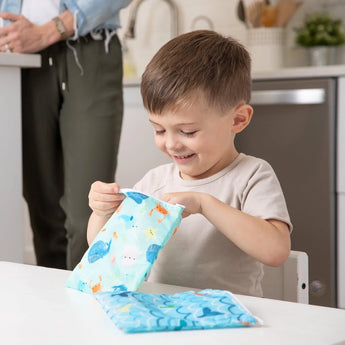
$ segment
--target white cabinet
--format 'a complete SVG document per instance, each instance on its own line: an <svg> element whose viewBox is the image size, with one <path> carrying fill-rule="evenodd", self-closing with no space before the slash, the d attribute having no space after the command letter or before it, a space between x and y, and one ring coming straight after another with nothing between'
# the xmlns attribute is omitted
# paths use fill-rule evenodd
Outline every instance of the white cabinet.
<svg viewBox="0 0 345 345"><path fill-rule="evenodd" d="M22 158L21 135L21 93L20 70L23 67L40 67L40 56L29 54L16 54L0 53L0 154L1 170L0 189L1 193L0 204L0 260L23 262L23 212L22 189Z"/></svg>

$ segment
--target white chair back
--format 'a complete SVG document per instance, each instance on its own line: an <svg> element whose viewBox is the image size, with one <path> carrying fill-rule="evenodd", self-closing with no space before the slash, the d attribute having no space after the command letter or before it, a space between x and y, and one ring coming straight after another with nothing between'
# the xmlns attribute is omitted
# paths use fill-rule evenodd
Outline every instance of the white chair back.
<svg viewBox="0 0 345 345"><path fill-rule="evenodd" d="M264 266L264 273L265 273L262 284L263 288L264 297L269 298L302 303L308 304L309 302L308 256L305 252L295 251L291 251L289 257L283 265L279 267L274 267Z"/></svg>

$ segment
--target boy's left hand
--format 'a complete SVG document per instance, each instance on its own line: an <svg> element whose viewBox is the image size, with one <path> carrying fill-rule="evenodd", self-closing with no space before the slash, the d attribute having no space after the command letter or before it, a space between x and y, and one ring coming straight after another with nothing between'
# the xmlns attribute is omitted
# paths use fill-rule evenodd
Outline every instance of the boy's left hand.
<svg viewBox="0 0 345 345"><path fill-rule="evenodd" d="M179 204L183 206L185 206L185 208L182 214L182 217L186 217L192 214L201 213L202 208L201 206L201 202L203 193L195 192L178 192L174 193L167 193L162 195L160 199L167 202L174 204Z"/></svg>

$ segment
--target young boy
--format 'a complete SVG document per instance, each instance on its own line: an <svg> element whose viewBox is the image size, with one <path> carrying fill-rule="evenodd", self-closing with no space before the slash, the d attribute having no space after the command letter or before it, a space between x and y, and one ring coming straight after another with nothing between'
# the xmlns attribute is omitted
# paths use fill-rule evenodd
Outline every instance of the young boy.
<svg viewBox="0 0 345 345"><path fill-rule="evenodd" d="M177 203L185 206L184 217L177 232L162 250L150 273L149 281L199 288L210 288L225 289L235 293L262 296L261 282L263 275L262 263L274 266L282 265L290 253L290 235L291 225L282 190L274 172L268 163L260 159L237 152L234 143L235 135L240 132L249 124L253 111L249 103L251 90L250 57L244 47L231 38L225 38L212 31L199 30L176 37L162 47L148 65L142 77L141 89L144 105L149 114L149 119L154 129L155 144L174 162L152 169L133 188L171 203ZM89 197L92 210L88 228L88 238L89 244L124 198L116 183L108 184L96 182L91 187Z"/></svg>

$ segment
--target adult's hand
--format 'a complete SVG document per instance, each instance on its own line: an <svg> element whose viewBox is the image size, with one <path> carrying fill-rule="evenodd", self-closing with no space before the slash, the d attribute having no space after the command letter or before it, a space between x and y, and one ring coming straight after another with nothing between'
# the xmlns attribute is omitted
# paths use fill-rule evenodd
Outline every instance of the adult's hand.
<svg viewBox="0 0 345 345"><path fill-rule="evenodd" d="M55 43L61 39L60 34L56 27L56 25L52 20L42 25L35 25L22 15L5 12L0 13L0 17L11 22L9 25L0 28L0 51L5 52L9 50L15 53L35 53ZM59 16L64 22L68 35L73 34L73 16L70 11L66 11Z"/></svg>

